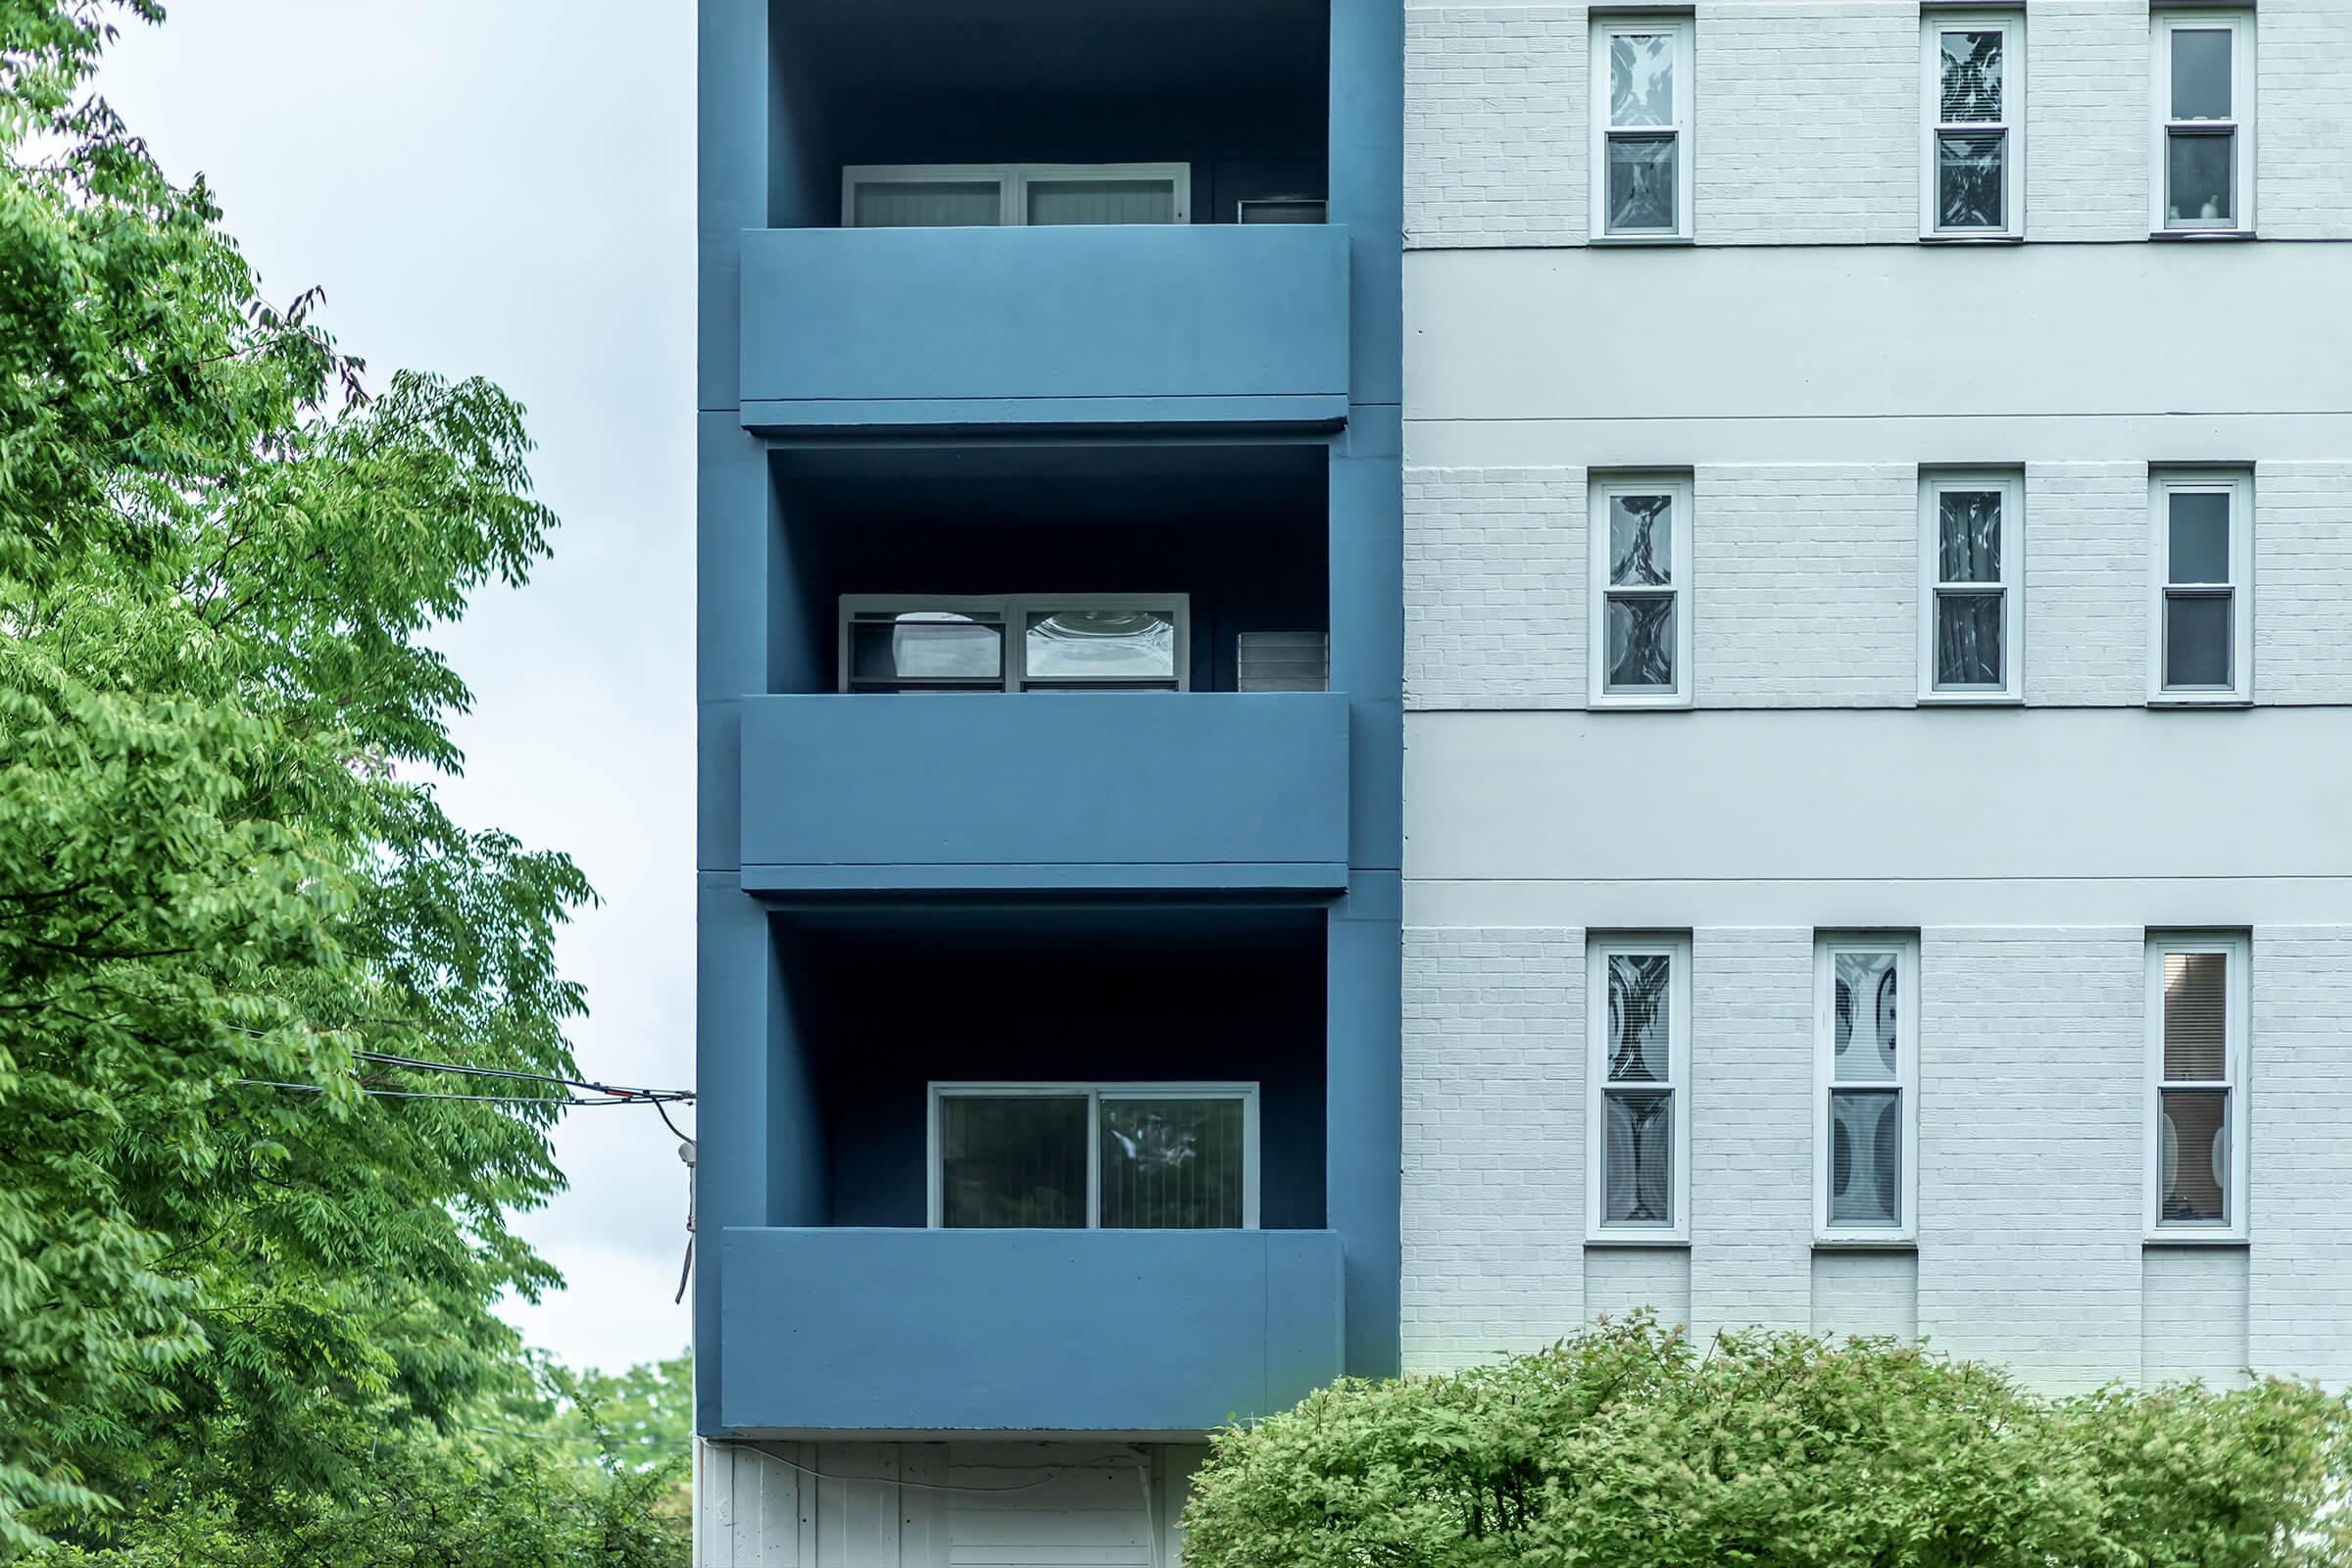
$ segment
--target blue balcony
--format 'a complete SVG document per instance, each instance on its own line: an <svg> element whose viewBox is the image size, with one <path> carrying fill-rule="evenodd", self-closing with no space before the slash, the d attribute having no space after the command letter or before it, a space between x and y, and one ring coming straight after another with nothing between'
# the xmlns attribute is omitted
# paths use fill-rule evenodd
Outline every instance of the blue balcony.
<svg viewBox="0 0 2352 1568"><path fill-rule="evenodd" d="M1042 694L756 696L743 703L741 838L744 887L758 892L1158 890L1337 892L1347 885L1349 770L1348 698L1337 693Z"/></svg>
<svg viewBox="0 0 2352 1568"><path fill-rule="evenodd" d="M832 1229L739 1229L722 1232L718 1428L732 1433L1039 1431L1195 1432L1287 1407L1345 1371L1341 1239L1331 1231L1169 1231Z"/></svg>
<svg viewBox="0 0 2352 1568"><path fill-rule="evenodd" d="M743 236L740 396L745 426L775 433L890 428L1180 427L1332 428L1345 422L1349 381L1348 234L1341 226L1196 224L959 228L754 229Z"/></svg>

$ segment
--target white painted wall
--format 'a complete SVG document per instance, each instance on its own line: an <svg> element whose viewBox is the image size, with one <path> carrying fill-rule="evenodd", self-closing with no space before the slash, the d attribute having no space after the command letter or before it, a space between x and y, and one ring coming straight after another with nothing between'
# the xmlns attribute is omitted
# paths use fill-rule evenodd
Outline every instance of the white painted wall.
<svg viewBox="0 0 2352 1568"><path fill-rule="evenodd" d="M2034 0L2028 24L2026 243L1924 246L1918 235L1918 6L1910 0L1698 0L1695 246L1587 246L1587 8L1407 4L1405 1354L1421 1370L1545 1343L1599 1314L1646 1304L1701 1333L1740 1324L1900 1335L2007 1363L2051 1388L2257 1369L2352 1380L2352 4L2268 0L2259 5L2258 242L2151 243L2146 0ZM1845 1253L1812 1245L1814 934L1865 926L1921 933L1919 1241L1912 1250ZM2143 1246L2144 936L2151 927L2251 932L2250 1244L2232 1249ZM1691 933L1691 1238L1687 1249L1585 1246L1585 933L1639 929ZM2254 707L2183 713L2147 708L2149 465L2240 465L2255 470ZM1693 712L1586 712L1589 474L1637 466L1692 472ZM2024 706L1965 712L1917 705L1919 469L2002 465L2024 474Z"/></svg>
<svg viewBox="0 0 2352 1568"><path fill-rule="evenodd" d="M1201 1446L1010 1442L743 1444L697 1440L697 1568L1028 1568L1044 1564L1086 1564L1101 1568L1176 1568L1182 1548L1181 1515L1192 1472L1207 1451Z"/></svg>

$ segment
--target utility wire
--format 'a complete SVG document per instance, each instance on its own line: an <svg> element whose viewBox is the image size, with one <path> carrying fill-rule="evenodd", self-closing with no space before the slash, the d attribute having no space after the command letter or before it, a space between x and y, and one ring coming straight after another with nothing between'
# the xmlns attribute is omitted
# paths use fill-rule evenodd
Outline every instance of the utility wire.
<svg viewBox="0 0 2352 1568"><path fill-rule="evenodd" d="M441 1101L500 1104L534 1105L559 1107L599 1106L661 1102L648 1094L629 1094L593 1098L574 1096L503 1096L383 1089L361 1086L357 1092L374 1098ZM270 1088L298 1093L320 1094L329 1092L324 1086L239 1078L232 1081L240 1086ZM663 1098L681 1098L675 1093Z"/></svg>
<svg viewBox="0 0 2352 1568"><path fill-rule="evenodd" d="M658 1090L614 1086L595 1081L516 1070L446 1062L377 1052L355 1053L360 1060L416 1071L448 1073L519 1082L540 1083L581 1092L570 1096L507 1096L360 1087L360 1093L377 1098L450 1101L478 1103L542 1105L564 1107L639 1103L652 1103L659 1109L665 1102L693 1102L695 1095L691 1090ZM238 1078L240 1086L272 1088L299 1093L326 1093L323 1086ZM673 1133L677 1131L663 1110L662 1117Z"/></svg>

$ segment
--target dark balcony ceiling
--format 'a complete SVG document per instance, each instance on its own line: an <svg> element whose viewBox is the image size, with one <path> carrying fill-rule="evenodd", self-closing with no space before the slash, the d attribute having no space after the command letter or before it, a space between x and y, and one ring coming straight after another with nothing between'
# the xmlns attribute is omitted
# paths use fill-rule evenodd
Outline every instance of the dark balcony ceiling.
<svg viewBox="0 0 2352 1568"><path fill-rule="evenodd" d="M896 100L971 97L977 89L993 96L1066 95L1081 88L1088 97L1245 94L1268 90L1322 89L1327 68L1328 7L1324 0L774 0L781 48L805 50L832 94Z"/></svg>

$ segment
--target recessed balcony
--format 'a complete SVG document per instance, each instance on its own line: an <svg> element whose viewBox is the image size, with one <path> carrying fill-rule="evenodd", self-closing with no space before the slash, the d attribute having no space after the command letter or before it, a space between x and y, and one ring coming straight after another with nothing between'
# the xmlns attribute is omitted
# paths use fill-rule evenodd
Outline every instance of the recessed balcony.
<svg viewBox="0 0 2352 1568"><path fill-rule="evenodd" d="M742 882L760 892L1056 891L1337 891L1346 887L1349 774L1348 698L1338 693L895 693L753 697L742 704Z"/></svg>
<svg viewBox="0 0 2352 1568"><path fill-rule="evenodd" d="M961 1432L991 1430L1194 1433L1285 1408L1345 1371L1341 1238L1331 1231L921 1230L917 1229L733 1229L720 1235L722 1342L717 1427L731 1434Z"/></svg>
<svg viewBox="0 0 2352 1568"><path fill-rule="evenodd" d="M986 227L792 228L744 234L740 396L745 426L774 433L897 428L1183 427L1333 428L1346 419L1348 380L1348 291L1346 230L1321 224L1135 224Z"/></svg>

